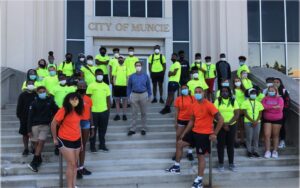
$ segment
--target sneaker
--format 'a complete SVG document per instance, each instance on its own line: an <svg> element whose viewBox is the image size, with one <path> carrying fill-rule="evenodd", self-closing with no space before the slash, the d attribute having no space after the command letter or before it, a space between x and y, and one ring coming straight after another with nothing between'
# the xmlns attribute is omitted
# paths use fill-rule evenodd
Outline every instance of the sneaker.
<svg viewBox="0 0 300 188"><path fill-rule="evenodd" d="M271 158L271 152L270 151L266 151L264 157L268 159Z"/></svg>
<svg viewBox="0 0 300 188"><path fill-rule="evenodd" d="M260 158L260 156L257 152L253 152L253 156L257 158Z"/></svg>
<svg viewBox="0 0 300 188"><path fill-rule="evenodd" d="M180 166L173 165L173 166L168 169L164 170L167 172L168 172L176 174L180 174Z"/></svg>
<svg viewBox="0 0 300 188"><path fill-rule="evenodd" d="M272 158L278 158L278 152L277 151L273 151L272 154Z"/></svg>
<svg viewBox="0 0 300 188"><path fill-rule="evenodd" d="M203 188L202 180L197 180L199 181L194 181L192 185L192 188Z"/></svg>
<svg viewBox="0 0 300 188"><path fill-rule="evenodd" d="M116 115L113 120L116 121L120 120L121 119L119 115Z"/></svg>
<svg viewBox="0 0 300 188"><path fill-rule="evenodd" d="M165 115L163 114L171 113L171 112L170 108L164 107L160 112L160 114Z"/></svg>
<svg viewBox="0 0 300 188"><path fill-rule="evenodd" d="M90 149L91 153L96 153L97 151L95 146L91 146Z"/></svg>
<svg viewBox="0 0 300 188"><path fill-rule="evenodd" d="M57 156L59 155L59 151L58 146L55 146L54 154Z"/></svg>
<svg viewBox="0 0 300 188"><path fill-rule="evenodd" d="M193 161L194 159L193 154L191 153L187 153L187 158L189 161Z"/></svg>
<svg viewBox="0 0 300 188"><path fill-rule="evenodd" d="M82 170L77 170L77 174L76 178L78 179L82 179L83 177Z"/></svg>
<svg viewBox="0 0 300 188"><path fill-rule="evenodd" d="M122 116L123 121L127 121L127 116L125 115Z"/></svg>
<svg viewBox="0 0 300 188"><path fill-rule="evenodd" d="M105 146L99 146L99 151L106 153L110 152L109 151L109 149Z"/></svg>
<svg viewBox="0 0 300 188"><path fill-rule="evenodd" d="M159 101L161 104L164 104L164 101L161 97Z"/></svg>
<svg viewBox="0 0 300 188"><path fill-rule="evenodd" d="M38 167L36 162L32 161L29 165L28 163L28 167L34 172L38 172Z"/></svg>
<svg viewBox="0 0 300 188"><path fill-rule="evenodd" d="M129 136L130 136L136 133L134 131L130 131L126 134Z"/></svg>
<svg viewBox="0 0 300 188"><path fill-rule="evenodd" d="M229 170L233 172L237 172L236 166L233 164L229 164Z"/></svg>
<svg viewBox="0 0 300 188"><path fill-rule="evenodd" d="M81 170L81 174L84 175L91 175L93 173L91 172L85 168L84 168L82 169Z"/></svg>
<svg viewBox="0 0 300 188"><path fill-rule="evenodd" d="M24 149L24 151L22 153L23 156L28 156L29 154L29 150L28 149Z"/></svg>
<svg viewBox="0 0 300 188"><path fill-rule="evenodd" d="M278 148L282 149L286 147L285 142L284 140L281 140L278 146Z"/></svg>
<svg viewBox="0 0 300 188"><path fill-rule="evenodd" d="M141 135L144 135L142 136L146 135L146 131L144 130L142 130L141 133Z"/></svg>
<svg viewBox="0 0 300 188"><path fill-rule="evenodd" d="M42 157L40 155L37 159L37 165L39 168L42 163Z"/></svg>
<svg viewBox="0 0 300 188"><path fill-rule="evenodd" d="M156 98L152 98L154 99L150 102L153 103L157 103L157 99Z"/></svg>
<svg viewBox="0 0 300 188"><path fill-rule="evenodd" d="M218 171L220 172L224 172L225 168L224 170L224 165L223 164L219 164L218 167Z"/></svg>
<svg viewBox="0 0 300 188"><path fill-rule="evenodd" d="M247 156L250 158L253 158L253 154L251 152L247 152Z"/></svg>

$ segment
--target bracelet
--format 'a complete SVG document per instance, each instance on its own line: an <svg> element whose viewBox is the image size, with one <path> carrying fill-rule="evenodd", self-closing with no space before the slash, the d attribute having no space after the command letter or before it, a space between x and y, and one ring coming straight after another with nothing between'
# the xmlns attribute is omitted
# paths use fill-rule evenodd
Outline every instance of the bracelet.
<svg viewBox="0 0 300 188"><path fill-rule="evenodd" d="M92 129L96 127L95 126L91 126Z"/></svg>

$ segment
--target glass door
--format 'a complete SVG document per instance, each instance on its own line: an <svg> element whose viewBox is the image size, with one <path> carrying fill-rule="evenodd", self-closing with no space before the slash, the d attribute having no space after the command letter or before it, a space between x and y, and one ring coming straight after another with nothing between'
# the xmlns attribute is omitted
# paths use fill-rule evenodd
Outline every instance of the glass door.
<svg viewBox="0 0 300 188"><path fill-rule="evenodd" d="M149 76L148 63L148 57L144 56L140 56L138 57L140 62L142 62L142 72L148 74Z"/></svg>

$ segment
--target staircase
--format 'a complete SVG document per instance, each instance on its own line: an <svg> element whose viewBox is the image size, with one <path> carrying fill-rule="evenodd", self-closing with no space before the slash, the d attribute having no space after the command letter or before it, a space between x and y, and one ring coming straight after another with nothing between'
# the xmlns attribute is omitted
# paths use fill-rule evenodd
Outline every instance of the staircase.
<svg viewBox="0 0 300 188"><path fill-rule="evenodd" d="M163 116L158 113L163 106L159 104L149 104L148 123L149 130L146 136L141 136L139 132L131 137L127 137L127 132L131 119L131 115L129 112L127 122L121 121L116 122L112 120L115 114L115 108L111 112L107 135L107 145L110 150L110 153L91 153L87 150L86 161L86 167L94 173L90 176L86 176L81 180L77 181L78 187L101 187L109 188L121 186L127 188L150 187L164 188L167 187L173 188L177 187L184 188L190 187L193 180L197 172L197 161L190 162L184 157L181 163L182 171L181 175L166 174L163 170L173 164L171 158L175 150L175 132L173 123L174 119L173 114L169 114ZM33 172L26 166L32 159L32 154L24 158L21 154L23 149L22 138L18 133L19 123L15 115L16 104L8 104L2 109L1 122L1 181L2 187L58 187L59 182L58 165L58 157L53 154L54 149L50 135L43 152L43 163L37 174ZM238 168L238 172L231 172L227 170L222 173L217 172L216 168L217 164L217 156L216 149L213 147L213 185L217 187L221 187L229 182L237 183L235 187L244 187L243 182L250 181L250 184L259 180L271 179L284 181L285 178L292 178L297 179L299 176L299 170L298 149L294 147L289 147L279 151L280 158L276 159L247 159L245 148L235 149L235 162ZM205 178L205 183L208 183L208 175ZM263 155L263 147L259 150ZM225 164L227 164L226 157L225 158Z"/></svg>

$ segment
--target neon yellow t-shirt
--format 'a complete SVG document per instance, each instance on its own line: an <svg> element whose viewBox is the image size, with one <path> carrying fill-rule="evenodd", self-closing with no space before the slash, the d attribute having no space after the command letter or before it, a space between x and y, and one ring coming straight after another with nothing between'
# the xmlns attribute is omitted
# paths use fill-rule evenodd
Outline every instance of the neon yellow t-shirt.
<svg viewBox="0 0 300 188"><path fill-rule="evenodd" d="M87 85L88 85L95 81L96 77L95 79L95 72L96 68L95 66L91 66L87 65L88 68L89 66L90 70L84 66L83 67L82 65L80 70L83 72L84 76L84 79Z"/></svg>
<svg viewBox="0 0 300 188"><path fill-rule="evenodd" d="M241 89L235 88L235 98L238 103L239 106L243 105L242 104L245 100L245 95L243 91Z"/></svg>
<svg viewBox="0 0 300 188"><path fill-rule="evenodd" d="M35 89L40 86L44 86L44 82L42 81L35 81L34 83ZM22 91L23 91L27 89L26 82L25 80L22 85L22 89L21 87Z"/></svg>
<svg viewBox="0 0 300 188"><path fill-rule="evenodd" d="M192 68L192 67L196 66L199 70L198 72L199 76L199 78L198 76L199 80L201 80L205 81L205 75L204 74L200 69L201 68L205 70L206 71L207 71L207 67L206 63L202 62L198 63L194 62L194 64L193 62L190 68L191 70Z"/></svg>
<svg viewBox="0 0 300 188"><path fill-rule="evenodd" d="M135 65L136 62L140 60L136 57L134 56L130 56L126 57L126 58L124 62L125 66L127 67L128 75L131 75L135 73L136 72Z"/></svg>
<svg viewBox="0 0 300 188"><path fill-rule="evenodd" d="M95 56L95 60L97 60L101 62L105 62L110 60L109 56L105 55L105 56L100 55L102 54L98 54ZM109 65L96 65L94 66L98 69L101 69L102 70L104 75L108 75L108 71L107 66Z"/></svg>
<svg viewBox="0 0 300 188"><path fill-rule="evenodd" d="M202 80L198 80L192 79L194 80L190 80L187 84L187 86L188 86L192 96L194 95L194 91L196 87L200 87L204 89L203 90L209 89L208 88L208 87L205 81L204 83Z"/></svg>
<svg viewBox="0 0 300 188"><path fill-rule="evenodd" d="M242 78L241 81L243 85L246 90L254 87L253 86L253 85L251 80L247 78Z"/></svg>
<svg viewBox="0 0 300 188"><path fill-rule="evenodd" d="M115 66L114 70L112 74L115 77L115 81L114 85L117 86L127 86L128 74L127 68L125 64L124 66L124 62L122 65L119 64Z"/></svg>
<svg viewBox="0 0 300 188"><path fill-rule="evenodd" d="M45 78L43 82L44 82L44 86L45 86L49 93L53 93L52 92L55 88L56 87L59 85L59 81L57 75L53 76L49 76Z"/></svg>
<svg viewBox="0 0 300 188"><path fill-rule="evenodd" d="M261 102L255 100L251 100L251 102L249 99L245 100L242 104L241 109L245 110L249 117L251 117L254 121L258 118L259 114L259 112L263 110L264 108L262 104L261 103ZM249 123L250 122L245 116L244 121L245 123ZM259 121L260 123L260 120Z"/></svg>
<svg viewBox="0 0 300 188"><path fill-rule="evenodd" d="M63 62L59 64L58 69L60 71L68 77L72 76L74 72L74 66L72 62L69 63L65 62L65 63ZM64 63L64 67L63 65Z"/></svg>
<svg viewBox="0 0 300 188"><path fill-rule="evenodd" d="M111 67L111 74L114 70L115 66L119 64L118 61L119 60L115 58L111 58L109 62L109 66Z"/></svg>
<svg viewBox="0 0 300 188"><path fill-rule="evenodd" d="M247 65L245 64L241 66L240 66L237 71L237 74L238 78L241 78L241 72L243 71L247 71L245 72L250 73L250 71Z"/></svg>
<svg viewBox="0 0 300 188"><path fill-rule="evenodd" d="M257 96L256 101L257 101L261 102L265 96L263 93L261 93Z"/></svg>
<svg viewBox="0 0 300 188"><path fill-rule="evenodd" d="M148 63L151 64L152 62L152 56L153 58L153 62L150 72L155 72L153 73L162 72L163 70L163 65L161 65L166 63L166 59L164 55L160 54L154 54L154 57L153 54L149 56L148 59ZM162 63L160 60L160 56L162 56Z"/></svg>
<svg viewBox="0 0 300 188"><path fill-rule="evenodd" d="M66 95L72 92L75 92L77 88L74 86L61 86L59 83L51 92L51 93L54 97L54 99L58 107L61 108L63 104L63 101Z"/></svg>
<svg viewBox="0 0 300 188"><path fill-rule="evenodd" d="M181 74L181 64L177 61L170 66L170 71L172 72L176 69L178 69L175 75L174 76L170 76L169 78L169 82L175 82L179 83Z"/></svg>
<svg viewBox="0 0 300 188"><path fill-rule="evenodd" d="M216 70L216 65L214 64L208 64L210 65L206 64L206 69L207 69L205 74L205 78L208 79L217 77L216 76L215 72Z"/></svg>
<svg viewBox="0 0 300 188"><path fill-rule="evenodd" d="M224 119L224 122L227 123L234 117L234 111L239 109L238 103L235 99L234 101L234 104L232 105L230 100L228 99L223 99L221 100L221 104L219 104L219 100L217 98L214 103L214 105L219 111ZM231 124L232 125L236 123L236 121Z"/></svg>
<svg viewBox="0 0 300 188"><path fill-rule="evenodd" d="M103 112L107 110L107 97L111 95L110 89L108 85L106 83L102 82L101 83L97 82L92 82L87 88L87 89L86 93L91 95L91 97L93 104L92 108L92 112Z"/></svg>
<svg viewBox="0 0 300 188"><path fill-rule="evenodd" d="M47 68L42 69L44 68L38 68L36 69L37 73L37 76L43 79L48 76L49 76L49 72Z"/></svg>

